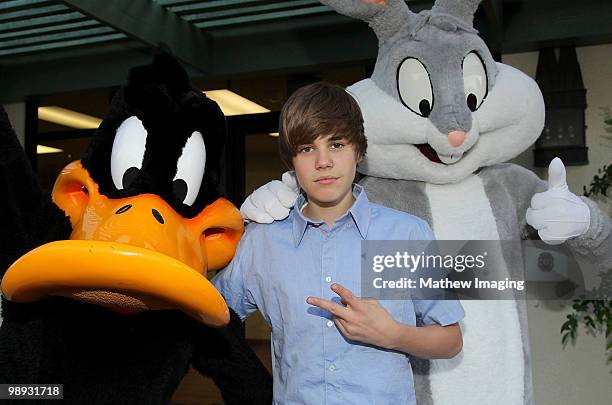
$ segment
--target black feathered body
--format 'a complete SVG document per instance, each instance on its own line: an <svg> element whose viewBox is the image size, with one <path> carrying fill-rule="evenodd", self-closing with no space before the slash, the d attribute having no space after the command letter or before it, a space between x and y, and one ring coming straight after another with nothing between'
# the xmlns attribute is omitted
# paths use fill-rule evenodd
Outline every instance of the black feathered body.
<svg viewBox="0 0 612 405"><path fill-rule="evenodd" d="M0 383L64 384L64 403L80 404L168 404L179 383L192 365L201 373L212 378L219 387L227 404L271 404L269 375L242 338L242 326L238 317L233 312L230 326L222 329L210 328L177 311L153 311L135 315L121 315L99 307L62 298L50 298L34 304L19 304L5 303L9 309L0 330Z"/></svg>
<svg viewBox="0 0 612 405"><path fill-rule="evenodd" d="M60 297L52 297L28 304L6 301L3 296L3 321L0 331L0 383L64 384L65 404L167 404L190 366L213 379L219 387L226 402L232 404L270 404L272 399L271 377L246 343L241 322L232 310L229 327L217 329L205 325L177 310L149 311L133 315L115 313L105 308ZM215 135L224 135L225 127L224 117L216 105L205 105L210 101L194 90L184 91L187 79L180 70L162 72L145 68L131 73L130 83L122 88L113 101L109 115L98 130L82 162L102 191L112 199L143 193L155 193L185 218L192 217L221 193L219 164L224 139L215 139ZM18 258L32 249L52 241L69 239L72 231L70 220L41 189L3 109L0 108L0 276ZM170 186L174 173L168 162L175 164L185 140L155 135L178 128L168 127L167 122L182 122L187 126L195 126L197 121L213 158L207 161L206 188L191 207L174 200ZM152 140L145 155L142 170L134 185L128 190L114 190L108 172L109 156L115 129L129 115L137 115L146 125ZM161 86L153 83L168 72L172 77ZM197 118L198 106L207 108L209 116Z"/></svg>

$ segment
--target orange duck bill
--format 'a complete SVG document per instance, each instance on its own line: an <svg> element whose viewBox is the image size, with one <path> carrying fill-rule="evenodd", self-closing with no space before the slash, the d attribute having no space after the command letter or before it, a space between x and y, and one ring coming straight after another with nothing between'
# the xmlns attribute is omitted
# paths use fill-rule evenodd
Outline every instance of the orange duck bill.
<svg viewBox="0 0 612 405"><path fill-rule="evenodd" d="M29 252L16 261L8 270L2 280L2 293L7 299L17 302L33 302L49 296L63 296L106 307L118 312L131 313L162 309L177 309L210 326L223 326L229 322L229 311L223 298L205 277L206 271L219 269L230 261L244 229L242 219L237 209L225 199L218 199L192 219L183 218L158 196L149 193L122 199L109 199L98 192L97 186L77 161L66 167L57 180L53 193L54 202L69 215L73 228L71 240L51 242Z"/></svg>

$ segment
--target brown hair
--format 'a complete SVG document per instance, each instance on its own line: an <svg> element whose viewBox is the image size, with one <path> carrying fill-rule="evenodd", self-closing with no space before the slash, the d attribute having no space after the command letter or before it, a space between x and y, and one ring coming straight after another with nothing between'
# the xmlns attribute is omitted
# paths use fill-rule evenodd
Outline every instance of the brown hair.
<svg viewBox="0 0 612 405"><path fill-rule="evenodd" d="M319 82L302 87L294 92L284 105L281 111L279 126L279 142L280 158L289 168L293 169L292 158L297 155L299 145L312 143L316 139L321 136L325 137L330 136L334 139L346 139L355 149L357 160L365 155L367 147L367 141L364 134L362 113L357 103L341 86Z"/></svg>

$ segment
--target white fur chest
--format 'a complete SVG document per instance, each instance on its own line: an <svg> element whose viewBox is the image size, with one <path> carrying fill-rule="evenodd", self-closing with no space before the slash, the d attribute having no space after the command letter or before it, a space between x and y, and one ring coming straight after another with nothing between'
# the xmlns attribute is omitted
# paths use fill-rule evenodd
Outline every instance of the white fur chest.
<svg viewBox="0 0 612 405"><path fill-rule="evenodd" d="M476 175L471 175L459 183L440 185L426 183L425 190L429 201L433 222L433 229L437 239L444 240L500 240L494 216L481 179Z"/></svg>
<svg viewBox="0 0 612 405"><path fill-rule="evenodd" d="M457 398L465 398L470 402L460 402L481 405L489 404L506 405L524 404L524 358L517 306L514 301L485 301L463 300L462 304L465 310L466 316L460 323L464 339L463 351L452 360L432 360L430 379L433 403L437 405L458 405ZM425 189L431 211L434 232L438 240L500 240L495 219L481 179L474 174L459 183L443 185L427 184ZM502 261L495 264L501 270L506 269L508 265ZM501 250L488 256L502 258Z"/></svg>

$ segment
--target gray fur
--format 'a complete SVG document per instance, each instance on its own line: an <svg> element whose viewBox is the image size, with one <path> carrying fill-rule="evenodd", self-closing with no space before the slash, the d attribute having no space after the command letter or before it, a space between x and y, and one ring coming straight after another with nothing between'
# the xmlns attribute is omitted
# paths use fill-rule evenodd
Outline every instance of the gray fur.
<svg viewBox="0 0 612 405"><path fill-rule="evenodd" d="M465 13L476 8L478 2L443 1L432 10L413 15L387 40L380 43L376 64L371 79L364 80L348 88L362 106L370 150L359 169L362 173L382 177L418 180L440 184L457 182L481 167L503 162L519 154L536 140L544 125L544 107L542 95L532 79L510 67L495 63L486 45L466 19ZM433 98L429 116L422 116L405 108L399 91L398 76L399 68L407 58L418 60L426 70L430 81ZM485 67L488 92L479 108L473 113L468 106L463 75L463 62L469 53L477 54ZM428 143L442 157L446 157L445 164L434 163L425 158L413 145ZM460 146L451 146L447 141L448 132L459 130L467 133L466 141ZM386 160L397 161L394 154L414 162L406 165L388 164ZM383 11L397 4L389 1L388 6L368 4L370 10L377 7ZM334 8L348 8L353 2L334 1ZM380 24L375 28L389 33L398 23L390 23L383 28ZM504 69L501 86L496 86L500 69ZM381 97L370 98L376 90L385 95L384 103ZM394 122L379 117L394 114ZM378 104L371 108L368 102ZM451 15L456 10L459 14Z"/></svg>
<svg viewBox="0 0 612 405"><path fill-rule="evenodd" d="M525 214L530 205L531 198L534 194L546 191L549 183L538 178L533 172L517 165L507 163L497 165L483 169L480 175L483 179L492 207L499 212L494 212L497 220L500 239L526 239L530 237L530 226L526 223ZM589 262L597 265L598 270L603 271L612 269L612 221L607 214L600 210L596 203L585 197L581 199L588 205L590 213L590 226L586 233L579 237L571 239L566 242L572 253ZM517 232L506 233L512 228L512 224L518 224ZM502 233L509 238L502 237ZM505 208L511 208L511 212Z"/></svg>
<svg viewBox="0 0 612 405"><path fill-rule="evenodd" d="M423 219L433 226L431 211L425 194L424 183L418 182L407 182L399 180L378 178L366 176L359 182L365 189L370 200L381 205L411 214Z"/></svg>
<svg viewBox="0 0 612 405"><path fill-rule="evenodd" d="M431 364L429 360L417 358L418 357L411 357L410 360L414 378L415 396L417 400L417 405L433 405L431 389L428 377Z"/></svg>
<svg viewBox="0 0 612 405"><path fill-rule="evenodd" d="M525 239L528 235L528 226L525 220L525 214L531 198L535 193L545 191L548 183L539 179L533 172L514 164L506 163L483 168L479 173L491 204L496 222L500 240L516 240ZM421 182L379 178L369 176L362 179L360 183L365 189L373 202L418 216L424 219L433 227L433 222L427 196L425 192L425 183ZM575 252L580 254L581 250L597 252L599 262L612 264L612 237L610 220L590 200L586 200L591 208L591 226L585 236L568 242ZM524 404L534 404L531 362L526 302L520 299L517 303L525 363L525 374L524 378L525 392ZM432 404L431 389L426 376L429 370L429 361L412 358L411 362L415 379L415 387L419 405ZM505 263L523 263L522 251L504 251ZM513 278L524 279L525 275L524 267L518 265L508 266Z"/></svg>
<svg viewBox="0 0 612 405"><path fill-rule="evenodd" d="M426 24L415 36L416 41L407 42L389 49L389 53L383 56L385 63L377 63L371 79L399 99L398 89L396 85L390 88L388 81L383 81L382 77L389 77L390 71L396 71L407 54L420 60L427 68L433 87L434 102L432 111L429 119L440 132L446 134L451 131L461 129L467 132L472 128L472 113L467 106L462 75L448 75L449 69L460 72L463 60L470 51L477 51L486 46L480 38L472 33L443 30L432 24ZM497 70L492 59L488 62L490 81L494 80ZM439 52L431 53L432 43L445 44L449 46L438 47ZM488 53L479 53L482 59L486 61ZM451 42L451 38L456 40Z"/></svg>
<svg viewBox="0 0 612 405"><path fill-rule="evenodd" d="M356 83L347 89L359 102L364 118L364 126L368 142L368 153L358 168L361 173L379 177L423 181L436 184L456 183L482 167L506 161L521 153L535 141L543 128L544 120L544 103L540 90L532 79L510 66L499 64L497 83L478 110L472 114L472 127L463 145L453 149L446 141L447 135L439 131L428 118L421 117L408 109L374 83L372 79L366 79ZM414 145L428 142L439 153L449 154L457 151L464 154L456 163L447 165L433 162L426 158Z"/></svg>
<svg viewBox="0 0 612 405"><path fill-rule="evenodd" d="M609 216L602 212L594 201L582 196L583 201L588 205L590 213L590 224L589 228L585 234L577 238L568 240L566 243L570 245L573 251L582 259L588 262L596 265L598 270L602 272L612 270L612 221Z"/></svg>
<svg viewBox="0 0 612 405"><path fill-rule="evenodd" d="M432 10L415 14L409 11L403 1L388 1L384 4L367 4L360 0L348 1L323 1L343 14L364 20L372 27L379 39L379 51L372 77L352 85L347 90L359 101L364 117L364 126L369 145L368 154L359 167L360 172L369 176L361 181L372 201L422 217L434 227L426 184L456 184L476 172L481 179L494 217L500 240L518 240L529 236L525 214L534 193L544 191L547 185L531 172L518 166L502 163L518 155L537 139L544 125L544 103L540 90L531 78L511 67L495 63L488 49L473 27L473 16L481 0L437 0ZM398 70L406 58L417 59L425 68L430 80L434 100L428 117L405 106L398 90ZM586 234L566 243L576 252L598 262L604 267L612 268L612 222L587 199L591 215L591 224ZM470 51L478 54L486 71L488 92L481 106L474 112L468 108L463 80L463 62ZM517 303L525 367L523 404L533 404L531 359L525 300ZM418 405L433 403L431 385L426 376L430 362L413 362ZM504 252L504 259L512 276L524 276L522 252ZM414 145L428 143L446 164L431 162ZM448 134L456 129L468 133L463 145L453 146L448 143ZM457 204L470 204L470 195L457 196ZM457 403L468 403L471 398L457 398ZM483 373L488 372L483 364Z"/></svg>
<svg viewBox="0 0 612 405"><path fill-rule="evenodd" d="M532 172L518 165L507 163L484 168L479 174L482 179L496 219L500 240L515 240L528 238L530 226L526 223L525 215L533 194L547 191L548 183L540 179ZM612 222L608 216L600 210L595 203L587 198L582 198L589 205L591 221L589 229L583 236L566 241L566 245L573 254L598 265L600 270L612 269ZM533 395L532 374L526 304L524 300L517 301L525 359L525 404L531 404L534 400ZM516 263L523 263L522 251L510 252L504 251L504 258L506 262L515 264L510 267L512 276L525 280L525 269Z"/></svg>
<svg viewBox="0 0 612 405"><path fill-rule="evenodd" d="M416 58L424 64L430 74L434 93L434 111L438 108L444 109L456 103L459 96L464 101L463 77L449 72L462 72L462 61L469 52L476 51L484 62L487 71L489 90L493 87L497 71L495 63L486 45L473 29L467 30L456 21L447 15L422 12L417 15L415 24L405 25L393 36L392 40L381 44L372 76L372 80L383 90L400 102L396 79L398 69L401 62L408 56ZM469 122L469 111L466 106L465 109L457 110L455 119L460 123ZM451 124L443 121L438 123L434 122L441 132ZM434 46L437 51L431 52Z"/></svg>
<svg viewBox="0 0 612 405"><path fill-rule="evenodd" d="M473 23L473 17L481 1L482 0L464 0L460 1L452 0L437 0L431 10L432 15L440 14L449 15L461 21L468 27L472 27Z"/></svg>
<svg viewBox="0 0 612 405"><path fill-rule="evenodd" d="M500 239L513 240L526 239L528 235L528 226L525 219L525 213L530 204L531 197L536 193L546 191L547 183L538 178L534 173L520 166L509 163L504 163L481 169L479 175L483 180L491 205L497 212L493 212L496 219Z"/></svg>

